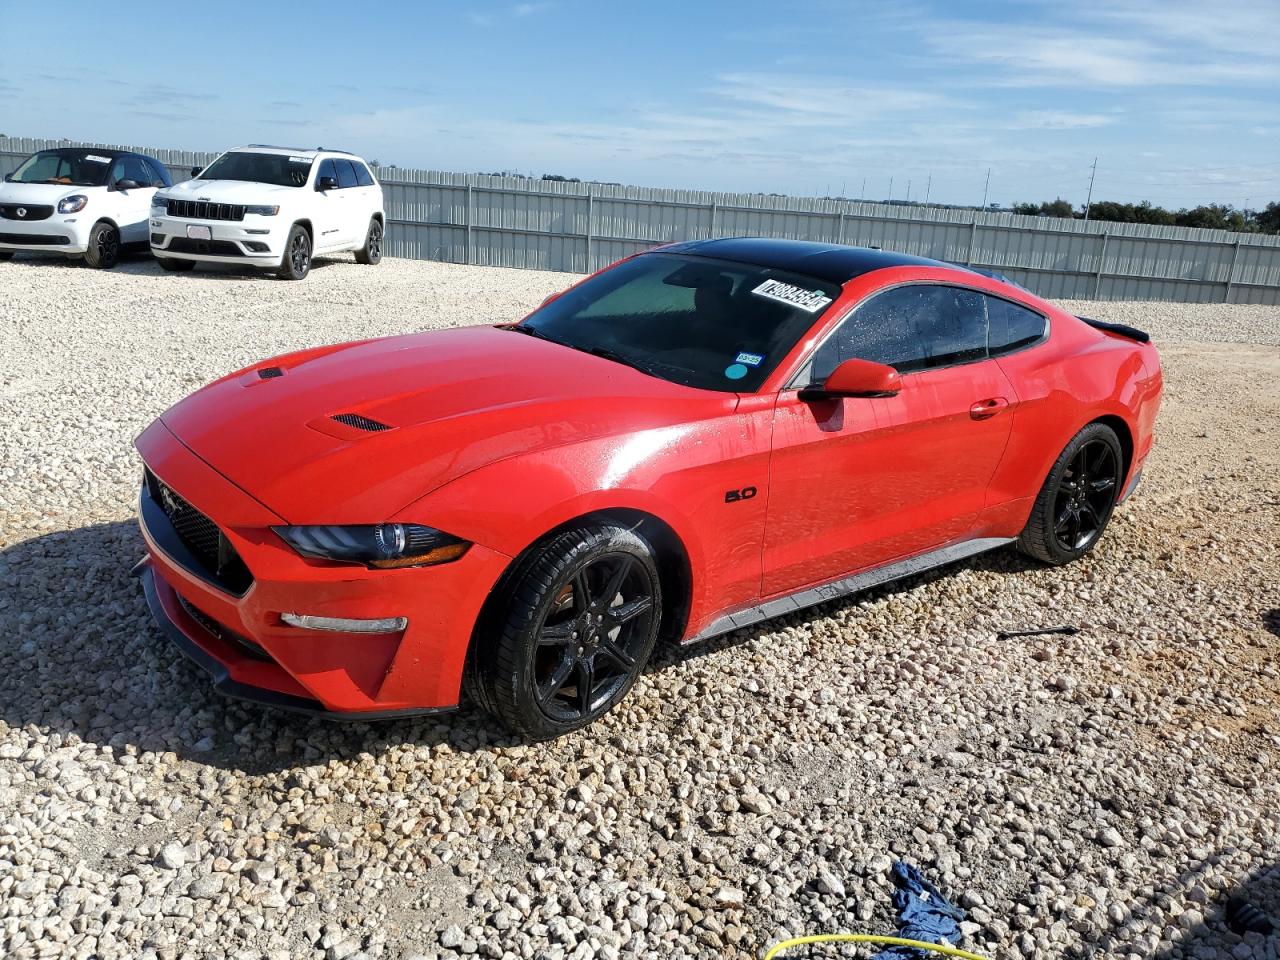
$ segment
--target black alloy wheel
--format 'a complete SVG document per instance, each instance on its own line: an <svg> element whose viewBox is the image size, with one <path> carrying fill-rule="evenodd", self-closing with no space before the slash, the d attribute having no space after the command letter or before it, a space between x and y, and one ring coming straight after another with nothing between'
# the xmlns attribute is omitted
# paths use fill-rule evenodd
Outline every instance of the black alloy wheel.
<svg viewBox="0 0 1280 960"><path fill-rule="evenodd" d="M358 263L371 265L376 264L380 261L382 254L382 246L384 234L381 222L374 217L370 222L366 237L366 242L363 248L357 251L355 257Z"/></svg>
<svg viewBox="0 0 1280 960"><path fill-rule="evenodd" d="M572 574L557 590L555 600L540 630L533 672L535 703L553 720L574 725L589 720L601 707L615 698L622 687L627 685L645 647L656 610L655 597L648 577L630 554L621 553L598 556Z"/></svg>
<svg viewBox="0 0 1280 960"><path fill-rule="evenodd" d="M300 225L294 225L287 238L285 251L279 273L284 279L301 280L307 276L311 263L311 244L310 237L305 228Z"/></svg>
<svg viewBox="0 0 1280 960"><path fill-rule="evenodd" d="M90 266L103 269L109 269L115 266L119 259L120 251L120 234L116 227L106 222L98 222L92 229L89 236L85 259Z"/></svg>
<svg viewBox="0 0 1280 960"><path fill-rule="evenodd" d="M1091 550L1100 539L1111 517L1120 494L1124 475L1124 462L1120 442L1114 430L1106 424L1095 422L1086 426L1072 438L1055 462L1036 499L1017 545L1024 553L1054 565L1071 562Z"/></svg>
<svg viewBox="0 0 1280 960"><path fill-rule="evenodd" d="M552 534L523 553L494 592L475 629L464 676L469 697L519 735L531 739L547 739L587 726L621 702L643 671L657 639L663 611L661 584L654 549L638 532L605 519Z"/></svg>
<svg viewBox="0 0 1280 960"><path fill-rule="evenodd" d="M1119 477L1118 459L1112 447L1100 438L1084 444L1078 450L1060 479L1054 502L1054 532L1059 546L1068 551L1085 551L1098 538L1115 502Z"/></svg>

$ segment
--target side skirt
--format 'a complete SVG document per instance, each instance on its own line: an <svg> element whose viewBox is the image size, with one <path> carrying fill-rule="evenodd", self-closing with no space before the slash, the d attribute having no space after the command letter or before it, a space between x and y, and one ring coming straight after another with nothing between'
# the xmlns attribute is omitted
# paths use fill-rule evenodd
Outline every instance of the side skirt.
<svg viewBox="0 0 1280 960"><path fill-rule="evenodd" d="M720 617L684 643L694 643L760 622L929 570L1012 543L1017 538L980 538L957 543L858 573L842 579L773 599L757 606Z"/></svg>

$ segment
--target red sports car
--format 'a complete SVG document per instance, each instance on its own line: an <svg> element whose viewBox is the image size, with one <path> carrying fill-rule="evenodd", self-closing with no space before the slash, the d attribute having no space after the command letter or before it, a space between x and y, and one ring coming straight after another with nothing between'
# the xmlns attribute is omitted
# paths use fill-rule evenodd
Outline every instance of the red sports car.
<svg viewBox="0 0 1280 960"><path fill-rule="evenodd" d="M1138 484L1163 386L1158 353L1142 332L1074 317L1009 282L964 267L882 251L786 240L724 239L675 244L625 259L552 297L519 323L446 330L311 349L257 364L210 384L170 409L136 440L145 468L139 511L149 554L140 566L150 607L169 636L232 696L333 716L372 718L450 710L465 684L472 698L525 737L545 737L582 727L626 695L660 637L688 643L1007 544L1053 565L1074 560L1095 546L1115 508Z"/></svg>

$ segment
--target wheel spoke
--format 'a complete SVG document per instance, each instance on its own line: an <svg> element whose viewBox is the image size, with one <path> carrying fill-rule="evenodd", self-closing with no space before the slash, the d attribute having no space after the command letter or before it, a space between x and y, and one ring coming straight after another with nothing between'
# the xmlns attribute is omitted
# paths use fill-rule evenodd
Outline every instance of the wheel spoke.
<svg viewBox="0 0 1280 960"><path fill-rule="evenodd" d="M605 636L600 639L600 651L608 656L624 669L629 671L635 666L635 658L613 639Z"/></svg>
<svg viewBox="0 0 1280 960"><path fill-rule="evenodd" d="M610 577L602 593L601 597L606 604L611 604L620 592L623 585L632 568L633 561L630 556L622 555L619 560L616 568Z"/></svg>
<svg viewBox="0 0 1280 960"><path fill-rule="evenodd" d="M549 678L537 687L535 695L539 704L545 705L564 687L573 672L577 662L572 658L565 656L559 662Z"/></svg>
<svg viewBox="0 0 1280 960"><path fill-rule="evenodd" d="M1091 489L1095 492L1103 492L1109 490L1115 486L1115 480L1113 476L1104 476L1090 482Z"/></svg>
<svg viewBox="0 0 1280 960"><path fill-rule="evenodd" d="M579 612L585 611L591 602L591 596L585 574L585 567L576 572L573 577L573 586L575 609Z"/></svg>
<svg viewBox="0 0 1280 960"><path fill-rule="evenodd" d="M538 646L565 646L571 641L573 624L569 622L544 626L539 636Z"/></svg>
<svg viewBox="0 0 1280 960"><path fill-rule="evenodd" d="M1077 508L1072 511L1069 528L1070 545L1073 550L1079 542L1081 530L1082 519L1080 510Z"/></svg>
<svg viewBox="0 0 1280 960"><path fill-rule="evenodd" d="M577 678L579 706L581 711L584 715L590 711L595 682L595 671L591 658L583 658L577 662Z"/></svg>
<svg viewBox="0 0 1280 960"><path fill-rule="evenodd" d="M1068 502L1056 519L1055 526L1055 532L1061 534L1066 532L1072 515L1074 513L1072 503Z"/></svg>
<svg viewBox="0 0 1280 960"><path fill-rule="evenodd" d="M652 598L647 596L638 598L608 609L605 613L606 619L617 627L624 624L650 609L652 605Z"/></svg>
<svg viewBox="0 0 1280 960"><path fill-rule="evenodd" d="M1092 506L1085 502L1080 509L1080 513L1082 520L1087 519L1090 524L1089 533L1097 530L1100 524L1099 516Z"/></svg>

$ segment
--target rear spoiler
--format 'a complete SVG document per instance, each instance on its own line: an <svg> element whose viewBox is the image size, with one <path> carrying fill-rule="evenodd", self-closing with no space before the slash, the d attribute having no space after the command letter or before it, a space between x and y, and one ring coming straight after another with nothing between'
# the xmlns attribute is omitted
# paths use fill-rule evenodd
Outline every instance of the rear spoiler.
<svg viewBox="0 0 1280 960"><path fill-rule="evenodd" d="M1093 328L1107 332L1117 334L1141 343L1150 343L1150 335L1146 332L1133 327L1121 324L1106 322L1081 316L1077 318Z"/></svg>

